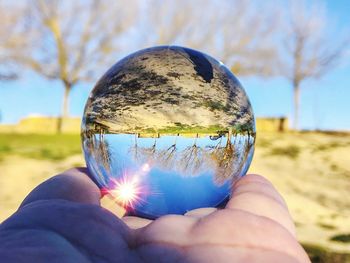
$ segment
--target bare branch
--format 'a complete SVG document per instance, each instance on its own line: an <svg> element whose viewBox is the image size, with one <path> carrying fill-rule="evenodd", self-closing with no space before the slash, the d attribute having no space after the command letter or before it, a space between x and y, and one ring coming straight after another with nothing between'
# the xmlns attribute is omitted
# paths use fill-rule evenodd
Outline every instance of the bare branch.
<svg viewBox="0 0 350 263"><path fill-rule="evenodd" d="M198 0L188 1L184 0L172 1L165 1L153 0L150 5L146 7L146 21L144 22L147 34L145 42L155 44L178 44L200 49L209 53L218 58L226 64L232 67L235 73L247 75L256 74L268 75L273 73L274 60L278 53L274 51L274 45L271 45L272 37L276 30L277 10L275 10L269 5L262 6L258 1L236 0L224 0L220 1L208 0Z"/></svg>
<svg viewBox="0 0 350 263"><path fill-rule="evenodd" d="M338 33L334 38L329 26L331 23L324 4L319 1L315 2L299 0L300 1L290 1L290 6L289 11L286 15L289 19L288 23L284 25L284 31L282 27L281 33L286 31L284 43L285 44L280 56L283 60L280 64L281 74L288 78L293 88L294 96L294 128L298 130L298 122L300 99L300 91L301 83L307 79L320 77L327 73L337 66L342 59L350 39Z"/></svg>
<svg viewBox="0 0 350 263"><path fill-rule="evenodd" d="M331 24L327 15L325 7L319 2L310 4L305 1L292 1L289 15L290 20L285 32L287 32L285 50L289 58L282 64L287 65L283 74L294 82L299 83L308 78L318 78L328 71L339 62L346 50L349 39L338 35L337 38L332 38L327 25Z"/></svg>

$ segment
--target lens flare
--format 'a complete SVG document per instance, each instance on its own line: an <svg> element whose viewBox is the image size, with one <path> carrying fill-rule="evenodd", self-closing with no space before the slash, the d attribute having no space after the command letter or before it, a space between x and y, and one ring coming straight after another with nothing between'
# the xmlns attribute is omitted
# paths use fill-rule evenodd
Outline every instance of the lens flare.
<svg viewBox="0 0 350 263"><path fill-rule="evenodd" d="M121 178L116 179L112 179L108 188L103 189L112 196L115 201L126 209L134 209L136 205L140 204L144 201L143 197L144 197L149 193L147 193L145 185L142 184L150 169L150 165L148 163L144 163L139 170L131 174L125 170Z"/></svg>
<svg viewBox="0 0 350 263"><path fill-rule="evenodd" d="M117 187L114 191L118 201L125 205L133 203L134 200L137 199L138 194L137 192L137 188L135 184L127 182L125 182L117 185Z"/></svg>
<svg viewBox="0 0 350 263"><path fill-rule="evenodd" d="M141 187L138 185L137 180L129 180L125 177L124 177L119 180L113 180L113 183L114 187L108 191L114 197L115 201L127 209L129 208L133 209L137 203L141 202Z"/></svg>

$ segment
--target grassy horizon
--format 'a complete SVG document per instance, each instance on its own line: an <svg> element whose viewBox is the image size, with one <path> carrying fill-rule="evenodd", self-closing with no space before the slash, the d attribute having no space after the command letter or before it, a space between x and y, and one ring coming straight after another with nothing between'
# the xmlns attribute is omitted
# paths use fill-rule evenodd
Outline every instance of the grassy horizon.
<svg viewBox="0 0 350 263"><path fill-rule="evenodd" d="M9 155L15 155L37 159L58 160L62 160L69 156L81 153L81 142L79 134L9 134L0 134L0 161Z"/></svg>

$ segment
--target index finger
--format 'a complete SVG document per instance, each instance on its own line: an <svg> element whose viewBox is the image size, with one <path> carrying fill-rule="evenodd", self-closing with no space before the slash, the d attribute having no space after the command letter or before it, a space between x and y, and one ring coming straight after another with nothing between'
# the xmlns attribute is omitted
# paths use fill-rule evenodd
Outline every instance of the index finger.
<svg viewBox="0 0 350 263"><path fill-rule="evenodd" d="M238 209L260 216L266 217L276 222L286 228L295 237L295 227L292 219L290 215L285 201L272 184L272 183L260 175L248 174L235 183L232 192L232 197L226 205L226 209Z"/></svg>

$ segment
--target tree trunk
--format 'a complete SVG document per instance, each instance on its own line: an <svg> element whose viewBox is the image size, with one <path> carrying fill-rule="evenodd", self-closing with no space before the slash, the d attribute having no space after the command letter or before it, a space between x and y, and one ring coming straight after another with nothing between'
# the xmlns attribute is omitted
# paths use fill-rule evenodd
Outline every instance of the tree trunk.
<svg viewBox="0 0 350 263"><path fill-rule="evenodd" d="M58 133L62 133L65 119L69 116L69 107L68 100L69 96L72 86L70 83L66 82L64 82L64 94L63 99L61 116L59 116L58 121L57 127L57 131Z"/></svg>
<svg viewBox="0 0 350 263"><path fill-rule="evenodd" d="M294 104L294 115L293 126L294 130L298 130L299 128L299 115L300 97L300 87L299 82L294 82L293 86Z"/></svg>

